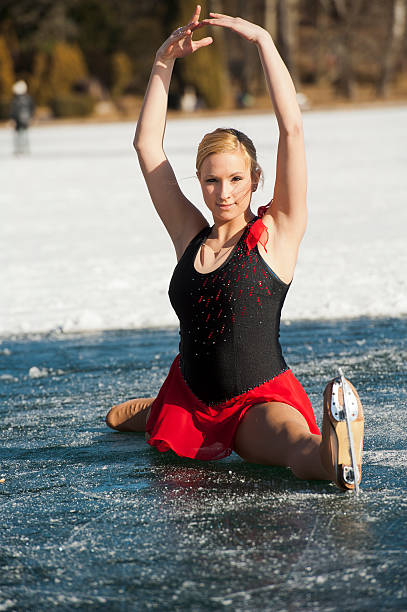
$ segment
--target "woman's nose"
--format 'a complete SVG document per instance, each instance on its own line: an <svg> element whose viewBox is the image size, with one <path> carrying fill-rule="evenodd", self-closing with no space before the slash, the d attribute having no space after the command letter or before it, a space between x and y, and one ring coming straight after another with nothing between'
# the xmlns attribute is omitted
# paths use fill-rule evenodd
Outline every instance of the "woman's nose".
<svg viewBox="0 0 407 612"><path fill-rule="evenodd" d="M231 187L229 183L230 182L225 181L221 183L220 184L220 191L219 195L221 200L226 200L230 197L231 193Z"/></svg>

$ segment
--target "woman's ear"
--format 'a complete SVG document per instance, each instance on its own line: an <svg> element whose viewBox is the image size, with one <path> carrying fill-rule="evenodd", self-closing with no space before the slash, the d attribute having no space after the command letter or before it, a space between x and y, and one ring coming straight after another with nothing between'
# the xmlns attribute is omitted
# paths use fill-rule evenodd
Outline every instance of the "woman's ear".
<svg viewBox="0 0 407 612"><path fill-rule="evenodd" d="M256 169L252 176L252 192L255 192L257 189L258 185L260 181L261 175L261 171L260 169Z"/></svg>

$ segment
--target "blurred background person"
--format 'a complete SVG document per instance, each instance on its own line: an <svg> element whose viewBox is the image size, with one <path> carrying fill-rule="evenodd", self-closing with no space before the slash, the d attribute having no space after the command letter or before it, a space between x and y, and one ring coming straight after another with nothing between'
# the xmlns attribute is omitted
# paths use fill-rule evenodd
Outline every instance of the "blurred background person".
<svg viewBox="0 0 407 612"><path fill-rule="evenodd" d="M34 103L32 98L27 91L28 90L26 82L22 80L20 80L13 84L12 90L14 95L11 103L10 112L10 117L14 123L14 154L19 155L28 154L30 151L29 147L28 130L31 120L34 114Z"/></svg>

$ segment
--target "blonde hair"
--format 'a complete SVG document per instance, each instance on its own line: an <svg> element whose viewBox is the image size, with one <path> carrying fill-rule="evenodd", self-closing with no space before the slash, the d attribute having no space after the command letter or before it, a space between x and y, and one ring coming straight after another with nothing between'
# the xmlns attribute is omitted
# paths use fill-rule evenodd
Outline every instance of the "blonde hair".
<svg viewBox="0 0 407 612"><path fill-rule="evenodd" d="M255 147L251 139L246 135L238 130L231 128L218 128L204 136L198 147L196 162L196 168L198 176L203 162L209 155L217 153L229 153L240 152L245 156L250 164L251 179L257 182L263 181L263 172L257 161L257 155Z"/></svg>

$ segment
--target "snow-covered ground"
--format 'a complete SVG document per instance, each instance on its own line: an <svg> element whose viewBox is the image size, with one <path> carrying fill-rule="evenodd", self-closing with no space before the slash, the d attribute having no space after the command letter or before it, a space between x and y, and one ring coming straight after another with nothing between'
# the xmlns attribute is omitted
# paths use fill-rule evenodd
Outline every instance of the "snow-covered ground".
<svg viewBox="0 0 407 612"><path fill-rule="evenodd" d="M172 246L151 204L131 145L134 127L131 123L104 125L69 125L33 128L30 133L32 155L19 159L12 157L12 132L6 129L0 131L0 334L57 330L72 331L160 326L177 323L166 294L175 259ZM407 314L407 107L346 111L312 112L304 115L309 172L309 226L301 250L295 277L284 311L284 319L351 317L365 315L399 316ZM253 210L272 196L277 133L274 115L215 117L168 121L166 149L184 192L203 209L199 186L195 177L194 158L197 145L204 133L218 126L233 126L247 132L255 141L266 176L265 188L256 193Z"/></svg>

